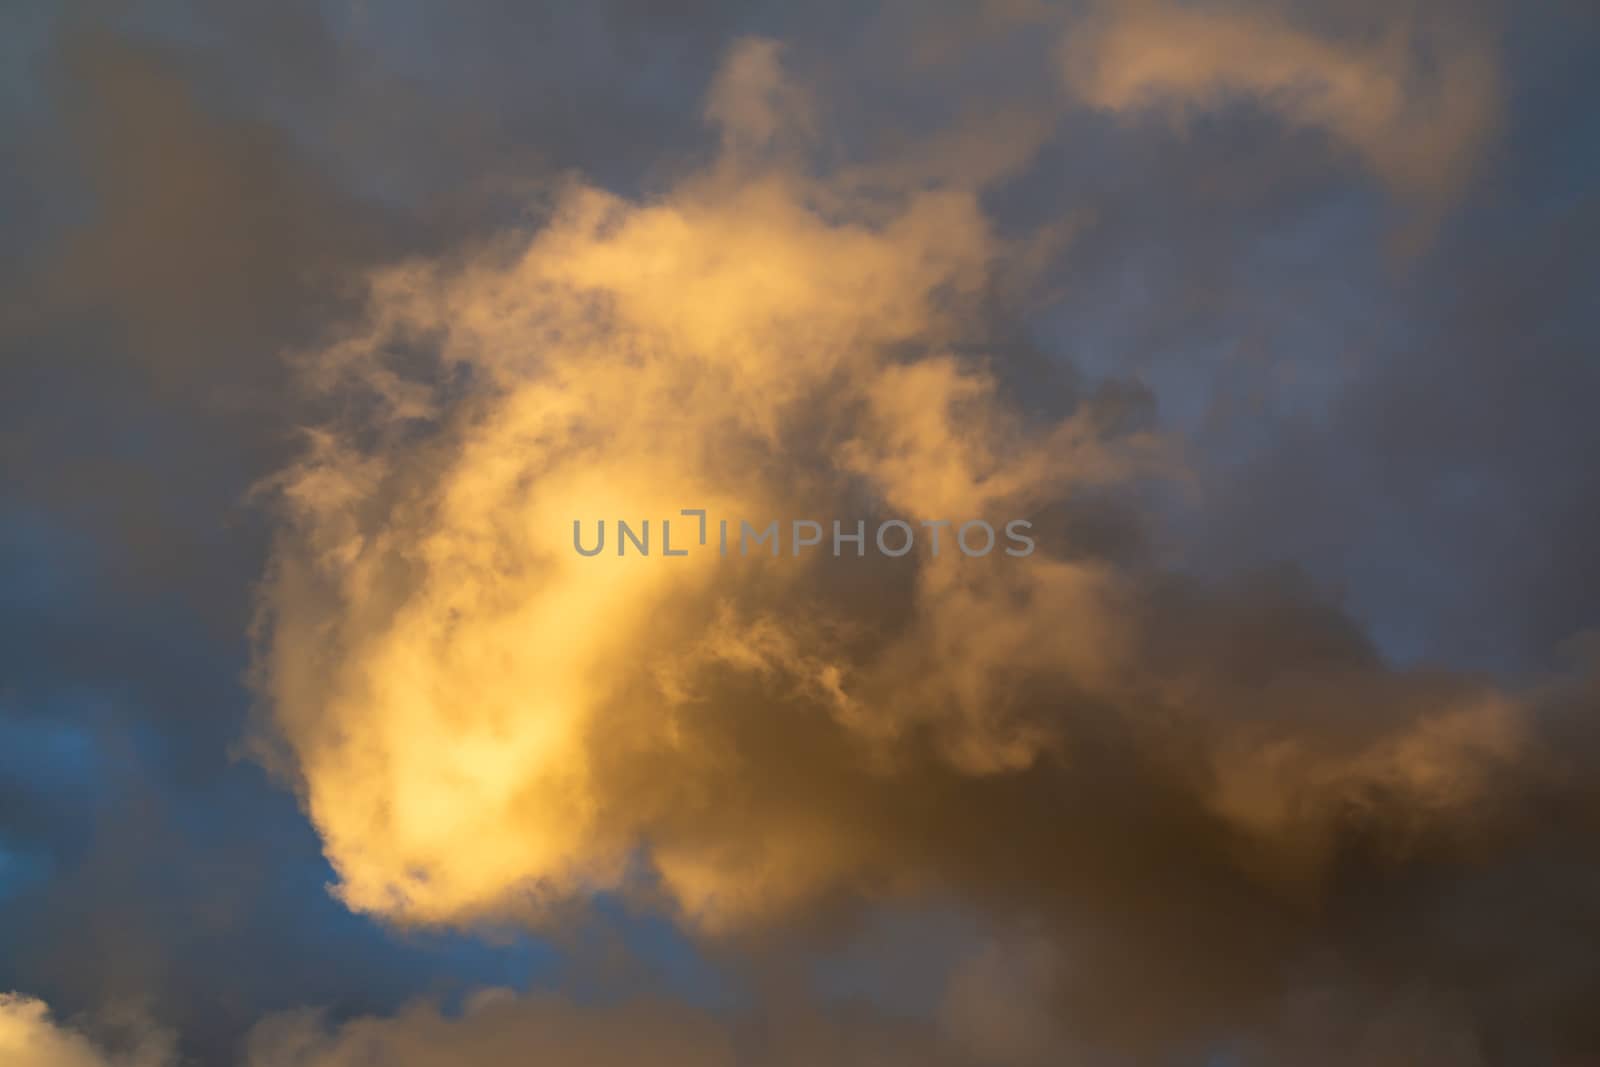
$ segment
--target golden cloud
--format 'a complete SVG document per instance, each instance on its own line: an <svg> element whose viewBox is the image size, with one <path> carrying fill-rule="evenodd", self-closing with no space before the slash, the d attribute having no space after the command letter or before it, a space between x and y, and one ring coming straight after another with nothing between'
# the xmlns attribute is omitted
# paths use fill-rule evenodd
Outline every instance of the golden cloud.
<svg viewBox="0 0 1600 1067"><path fill-rule="evenodd" d="M1038 916L1083 957L1059 979L1081 998L1085 1030L1153 1041L1155 1031L1102 999L1138 985L1128 960L1156 951L1178 977L1152 1013L1190 1021L1270 995L1280 961L1316 950L1319 913L1353 847L1382 867L1441 855L1463 863L1493 839L1504 779L1534 766L1521 703L1473 679L1389 669L1341 615L1290 583L1215 589L1083 547L1046 523L1028 557L919 551L901 559L687 556L579 555L571 542L574 520L677 521L675 539L696 528L681 509L752 521L897 516L911 524L1067 514L1170 468L1157 439L1115 430L1088 405L1025 414L996 363L966 343L998 272L1030 257L997 234L971 184L897 180L897 167L851 169L835 180L809 155L817 114L769 42L747 42L731 56L706 112L725 134L710 164L657 195L632 200L575 181L543 224L437 260L405 262L372 276L366 318L300 359L308 380L340 401L341 418L311 430L305 458L275 481L283 522L263 596L261 676L277 765L296 782L350 907L401 923L541 922L551 903L601 890L657 892L693 931L729 935L776 925L832 900L948 891L980 908ZM1337 85L1314 112L1358 138L1391 134L1388 109ZM1146 85L1199 86L1215 76L1141 62L1092 85L1113 105ZM1292 38L1319 77L1362 65Z"/></svg>
<svg viewBox="0 0 1600 1067"><path fill-rule="evenodd" d="M130 1046L126 1051L112 1051L76 1029L59 1023L51 1017L48 1006L40 1000L14 993L0 994L0 1061L11 1067L170 1067L177 1062L171 1036L140 1025L133 1026L133 1039L123 1043Z"/></svg>

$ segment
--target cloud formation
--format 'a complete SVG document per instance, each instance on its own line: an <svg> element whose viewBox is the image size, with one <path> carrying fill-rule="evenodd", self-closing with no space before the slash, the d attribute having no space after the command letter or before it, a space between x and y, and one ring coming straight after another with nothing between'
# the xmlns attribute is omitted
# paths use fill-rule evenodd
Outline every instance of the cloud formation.
<svg viewBox="0 0 1600 1067"><path fill-rule="evenodd" d="M996 921L1042 921L1070 964L1050 981L1074 1038L1108 1048L1155 1047L1272 1028L1291 998L1325 980L1362 998L1395 982L1376 931L1426 920L1413 887L1438 876L1468 880L1532 829L1533 797L1560 784L1531 699L1469 675L1391 668L1350 620L1289 574L1214 585L1078 542L1060 521L1029 559L916 554L897 567L826 561L578 557L567 540L573 519L661 520L692 506L729 519L899 514L912 521L1084 513L1146 479L1178 476L1159 440L1125 428L1092 401L1031 415L966 345L998 262L1017 255L986 217L979 186L838 182L804 156L809 114L770 41L742 44L712 87L706 115L724 131L720 155L657 197L634 201L576 182L544 225L438 261L414 261L374 275L366 319L302 361L309 380L348 399L346 419L314 429L307 457L276 482L285 521L263 597L268 735L323 839L348 905L405 924L539 923L552 905L597 890L664 895L673 914L708 938L737 938L795 923L842 902L952 893ZM1375 70L1295 36L1307 69L1335 86L1309 113L1370 149L1392 135L1399 82L1379 84L1377 105L1347 86ZM1452 933L1420 936L1411 964L1435 980L1454 950ZM1270 70L1246 87L1280 89Z"/></svg>
<svg viewBox="0 0 1600 1067"><path fill-rule="evenodd" d="M1214 107L1233 97L1252 99L1292 124L1323 130L1356 153L1383 178L1412 196L1451 194L1469 174L1499 118L1501 94L1498 57L1459 17L1431 19L1431 35L1420 42L1415 19L1401 19L1352 40L1305 30L1277 6L1234 3L1189 4L1141 1L1107 6L1092 29L1067 35L1061 53L1064 73L1071 88L1093 106L1122 113L1161 108L1180 116Z"/></svg>
<svg viewBox="0 0 1600 1067"><path fill-rule="evenodd" d="M36 990L58 1010L13 997L0 1015L36 1052L122 1066L142 1046L94 1010L131 994L182 1036L182 1063L302 1066L664 1054L690 1062L1498 1063L1595 1055L1592 873L1595 671L1574 631L1592 623L1593 475L1570 458L1593 451L1588 162L1583 19L1456 4L1153 3L847 7L597 4L558 12L462 2L444 22L312 3L38 20L0 48L56 75L0 197L20 196L4 326L0 597L0 986ZM907 520L919 538L907 558L789 556L662 558L696 531L683 506L734 519ZM1031 516L1039 550L1025 559L931 552L924 521ZM258 591L259 749L309 814L229 751L244 718L245 606ZM736 1006L691 1006L638 970L714 971ZM1390 206L1423 216L1432 242L1384 263ZM616 558L617 519L651 523L651 559ZM572 551L572 520L609 524L601 557ZM486 982L606 993L484 993L456 1012L456 994ZM625 929L597 951L588 922Z"/></svg>
<svg viewBox="0 0 1600 1067"><path fill-rule="evenodd" d="M79 1031L55 1022L43 1001L12 993L0 994L0 1058L11 1067L170 1067L177 1062L170 1036L149 1030L141 1025L127 1026L121 1043L128 1049L114 1053Z"/></svg>
<svg viewBox="0 0 1600 1067"><path fill-rule="evenodd" d="M271 595L274 699L306 783L308 800L356 907L435 921L471 917L538 881L564 890L615 885L644 825L605 797L587 748L602 728L646 749L672 745L664 694L613 722L603 708L640 677L682 666L666 627L695 629L723 598L712 561L580 559L567 541L574 520L665 517L694 506L735 522L842 502L855 482L912 517L991 518L1048 485L1099 476L1106 462L1074 424L1032 441L991 413L993 381L945 355L895 363L891 347L937 341L976 292L996 243L970 193L913 192L886 210L839 200L830 219L812 202L830 191L765 164L758 150L778 134L760 100L787 93L763 41L734 55L708 109L729 135L723 161L656 204L636 204L582 185L569 190L545 230L483 252L465 266L413 264L377 277L368 329L313 357L315 373L373 382L381 395L379 450L354 452L349 438L323 431L317 454L283 483L299 535L280 557ZM466 380L459 403L423 380L402 378L383 357L410 337L438 345L441 373ZM718 893L698 856L665 861L685 899ZM791 651L799 618L781 621L761 604L762 622ZM468 826L482 834L482 852L460 852ZM523 820L542 810L552 821L534 834ZM1091 583L1054 564L1062 587ZM375 498L393 501L416 520L402 521ZM817 672L836 671L815 648ZM736 625L756 625L752 604Z"/></svg>

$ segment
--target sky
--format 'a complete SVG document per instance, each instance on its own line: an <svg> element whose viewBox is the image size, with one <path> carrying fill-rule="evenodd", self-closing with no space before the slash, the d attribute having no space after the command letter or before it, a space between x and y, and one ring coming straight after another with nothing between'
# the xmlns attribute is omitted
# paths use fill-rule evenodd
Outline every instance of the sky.
<svg viewBox="0 0 1600 1067"><path fill-rule="evenodd" d="M27 1067L1146 1065L1573 1065L1600 1061L1600 563L1600 418L1599 14L1582 0L891 0L881 3L598 0L593 3L17 2L0 15L0 1062ZM739 551L743 523L780 539Z"/></svg>

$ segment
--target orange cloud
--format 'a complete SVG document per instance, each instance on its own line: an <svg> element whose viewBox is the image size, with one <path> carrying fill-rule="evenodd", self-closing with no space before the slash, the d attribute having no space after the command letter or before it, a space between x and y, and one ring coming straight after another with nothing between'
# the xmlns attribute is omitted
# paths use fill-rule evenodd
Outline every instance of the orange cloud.
<svg viewBox="0 0 1600 1067"><path fill-rule="evenodd" d="M174 1067L177 1061L171 1036L138 1026L130 1047L124 1051L111 1051L77 1030L55 1022L43 1001L13 993L0 994L0 1061L11 1067Z"/></svg>
<svg viewBox="0 0 1600 1067"><path fill-rule="evenodd" d="M1024 416L988 362L960 343L1015 248L994 232L976 189L960 182L837 179L802 156L812 114L767 42L751 42L732 55L707 112L727 133L720 156L659 195L633 200L574 182L544 224L435 261L401 263L372 277L366 317L299 360L308 380L342 400L343 419L314 428L305 457L276 480L282 527L262 598L265 734L281 770L296 783L350 907L399 923L544 922L550 903L600 890L650 890L695 932L718 937L777 927L837 900L950 892L980 911L1034 916L1082 957L1054 978L1080 999L1073 1025L1128 1045L1159 1038L1130 1008L1139 957L1159 956L1175 975L1168 990L1139 994L1174 1026L1262 1007L1286 961L1316 952L1319 914L1354 840L1381 863L1403 867L1420 853L1465 862L1501 831L1479 815L1517 804L1503 784L1540 771L1522 702L1473 680L1390 670L1337 613L1293 586L1209 589L1079 545L1056 523L1026 559L918 553L903 560L580 557L570 543L574 519L662 520L690 507L738 520L898 515L911 522L1072 513L1090 487L1112 492L1169 469L1159 441L1110 430L1088 407ZM1360 138L1390 134L1387 97L1337 87L1308 113ZM1129 75L1091 83L1113 104L1150 85L1208 86L1220 68L1176 69L1161 51ZM1291 35L1312 75L1344 87L1342 52Z"/></svg>

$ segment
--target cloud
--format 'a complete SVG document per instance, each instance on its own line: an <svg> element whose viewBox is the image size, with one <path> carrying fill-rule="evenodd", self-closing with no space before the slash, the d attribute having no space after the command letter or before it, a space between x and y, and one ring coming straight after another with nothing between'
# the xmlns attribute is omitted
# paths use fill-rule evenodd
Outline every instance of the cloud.
<svg viewBox="0 0 1600 1067"><path fill-rule="evenodd" d="M557 995L486 988L469 995L459 1012L447 1013L431 1002L417 1000L389 1016L363 1016L335 1023L313 1010L284 1011L261 1019L251 1029L236 1053L218 1061L243 1067L435 1067L466 1062L476 1067L581 1063L595 1067L630 1067L643 1061L675 1067L718 1067L749 1063L772 1067L925 1065L967 1067L983 1064L1023 1067L1050 1062L1026 1035L978 1030L1006 1022L977 1014L1009 1010L994 1004L978 989L954 989L949 1020L898 1018L855 1004L810 1002L803 998L775 999L752 1009L720 1014L668 999L636 999L588 1006ZM177 1067L179 1060L165 1034L120 1043L131 1051L114 1052L80 1032L53 1021L42 1001L13 995L0 998L0 1051L9 1067Z"/></svg>
<svg viewBox="0 0 1600 1067"><path fill-rule="evenodd" d="M422 1067L465 1062L480 1067L533 1063L581 1063L604 1067L625 1067L642 1062L718 1065L734 1063L726 1031L714 1019L668 1005L640 1004L600 1010L585 1009L558 998L520 997L507 991L488 991L477 993L459 1018L446 1017L429 1004L416 1004L391 1019L359 1019L331 1029L312 1013L294 1013L263 1021L252 1032L243 1062L248 1067L347 1067L376 1062L402 1067Z"/></svg>
<svg viewBox="0 0 1600 1067"><path fill-rule="evenodd" d="M941 357L900 368L886 359L890 346L925 340L977 284L995 244L970 193L915 192L888 217L828 220L808 204L808 185L788 173L740 168L689 181L663 204L634 204L592 188L575 187L544 231L486 252L460 272L419 262L378 276L369 328L312 357L315 374L367 376L394 419L438 427L421 443L438 461L414 481L408 449L357 454L346 439L323 432L318 454L283 480L293 528L268 597L273 626L272 683L278 714L350 902L360 908L437 921L476 915L523 886L615 886L640 826L596 795L587 744L630 659L649 671L673 665L651 642L652 620L685 619L714 605L716 572L706 558L663 567L578 558L567 542L573 520L671 515L696 505L723 519L783 515L803 502L786 490L804 476L837 502L858 470L902 506L921 491L923 504L973 518L1045 480L1069 481L1090 449L1072 441L1003 440L1005 426L963 448L941 409L959 405L987 411L992 382ZM401 380L380 358L388 345L406 336L436 338L444 365L481 383L464 406L440 410L445 397L422 382ZM788 446L808 407L824 402L867 413L801 454ZM612 725L644 744L664 744L665 710L643 708ZM894 393L907 391L931 405L914 441L901 441ZM711 893L698 859L667 860L686 897ZM760 42L733 57L732 72L770 62L770 47ZM416 508L414 527L370 506L376 495ZM468 824L483 832L484 849L467 856L460 848ZM553 818L539 833L527 833L523 819L538 810ZM369 596L399 609L366 618ZM1016 475L998 471L1002 460L1021 461Z"/></svg>
<svg viewBox="0 0 1600 1067"><path fill-rule="evenodd" d="M234 1052L210 1062L238 1067L442 1067L463 1062L479 1067L581 1063L595 1067L628 1067L641 1062L698 1067L744 1064L772 1067L933 1065L937 1067L1039 1067L1066 1062L1135 1063L1077 1046L1052 1020L1043 971L1055 967L1051 949L1036 942L993 943L965 962L948 983L946 997L931 1017L894 1015L857 1002L813 1000L793 992L730 1011L714 1012L670 999L644 997L589 1005L551 993L519 993L503 988L480 988L451 1013L426 1000L412 1001L390 1016L359 1016L335 1023L315 1010L286 1010L257 1020ZM1235 1044L1230 1052L1239 1063L1471 1065L1490 1062L1458 1002L1420 986L1372 1002L1353 997L1345 987L1331 986L1288 994L1269 1027ZM171 1035L128 1021L101 1040L55 1021L40 1000L13 994L0 997L0 1051L9 1067L178 1067Z"/></svg>
<svg viewBox="0 0 1600 1067"><path fill-rule="evenodd" d="M0 1058L10 1067L173 1067L177 1062L170 1037L139 1024L128 1024L121 1043L128 1051L111 1052L81 1032L53 1021L46 1005L41 1001L14 993L0 994Z"/></svg>
<svg viewBox="0 0 1600 1067"><path fill-rule="evenodd" d="M351 907L401 924L545 923L554 904L601 889L655 896L702 938L735 940L792 928L840 904L947 892L996 921L1035 920L1066 961L1050 978L1074 1040L1128 1050L1270 1027L1286 973L1331 955L1362 991L1392 982L1373 930L1427 921L1406 887L1444 872L1467 880L1529 833L1533 797L1561 782L1530 697L1468 675L1391 668L1352 622L1290 573L1213 585L1076 543L1062 525L1026 559L920 551L904 560L579 557L569 540L573 521L673 519L675 539L695 528L679 509L704 508L716 519L902 517L911 522L1091 513L1104 492L1177 473L1159 439L1120 428L1088 405L1028 414L983 357L961 344L1010 245L989 222L979 191L956 182L861 188L782 151L787 109L728 110L725 88L757 82L756 98L794 99L769 42L736 50L712 95L711 116L736 133L720 158L656 196L634 200L574 182L547 223L438 260L414 260L373 275L366 318L300 358L307 381L344 399L345 419L314 427L306 456L274 481L282 527L263 595L264 750L298 789ZM1454 934L1417 945L1413 966L1442 977Z"/></svg>
<svg viewBox="0 0 1600 1067"><path fill-rule="evenodd" d="M1066 36L1061 53L1062 69L1072 89L1091 106L1124 114L1160 108L1180 116L1217 107L1231 98L1250 98L1291 124L1322 130L1362 158L1376 173L1409 195L1449 197L1468 176L1500 116L1500 68L1493 50L1469 29L1432 24L1431 56L1419 45L1413 19L1392 18L1379 34L1347 38L1302 29L1279 8L1247 5L1140 2L1109 6L1092 25Z"/></svg>
<svg viewBox="0 0 1600 1067"><path fill-rule="evenodd" d="M1415 205L1469 198L1499 106L1499 41L1377 5L1121 5L1081 24L1029 3L926 16L891 4L851 46L834 21L770 12L672 23L622 3L523 26L494 4L424 28L367 13L205 14L162 46L71 36L62 129L89 200L44 212L68 234L8 317L6 476L48 515L14 572L26 584L60 553L83 594L22 597L7 626L16 708L56 715L61 680L114 687L131 772L99 776L88 857L61 843L65 809L26 776L0 790L52 875L9 901L0 958L65 1010L147 985L209 1063L263 1010L328 1002L335 1021L291 1017L275 1054L343 1064L372 1048L425 1063L523 1045L623 1057L652 1042L692 1060L909 1061L1150 1060L1177 1047L1257 1062L1492 1062L1504 1047L1593 1050L1592 886L1592 671L1521 688L1463 670L1402 668L1385 656L1396 629L1425 648L1447 627L1496 652L1524 609L1540 651L1585 621L1586 501L1586 320L1576 317L1586 208L1569 210L1583 86L1516 37L1518 135L1491 177L1524 174L1503 215L1480 199L1404 286L1369 268L1367 203L1318 147L1344 151ZM307 452L272 480L278 540L262 591L263 743L314 819L346 903L396 926L554 925L596 888L667 913L740 981L750 968L795 971L879 910L942 902L994 946L939 973L936 1023L837 1025L800 994L733 1021L673 1004L585 1005L538 995L341 1021L483 970L349 916L330 963L331 912L303 828L224 758L239 619L261 546L213 527L254 478L280 466L287 422L305 423ZM660 559L662 520L686 505L753 520L1034 515L1040 551L1024 561L915 553L904 561ZM1185 389L1272 393L1294 370L1311 378L1276 422L1241 402L1222 418L1267 461L1265 473L1191 468L1199 448L1116 416L1119 395L1160 400L1167 434L1184 427ZM578 559L568 539L573 517L652 521L653 557ZM1146 492L1167 477L1194 481L1203 532L1169 526ZM1393 604L1339 603L1327 578L1371 567ZM71 199L47 155L9 182L43 203ZM1187 574L1173 551L1202 536L1227 545L1229 567ZM1069 109L1196 118L1190 138ZM1099 386L1092 366L1132 375L1148 345L1175 375ZM783 31L737 48L714 78L705 55L751 24ZM366 319L344 324L341 277L367 277ZM277 348L313 336L296 369L313 396L287 389ZM1284 557L1310 564L1320 582L1256 567ZM1063 300L1043 323L1022 313L1038 290ZM136 594L112 600L101 577L135 578ZM76 1040L34 1004L30 1028ZM1378 511L1403 551L1361 526ZM532 200L484 207L486 185Z"/></svg>

